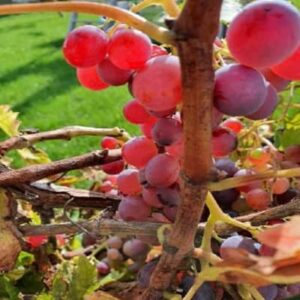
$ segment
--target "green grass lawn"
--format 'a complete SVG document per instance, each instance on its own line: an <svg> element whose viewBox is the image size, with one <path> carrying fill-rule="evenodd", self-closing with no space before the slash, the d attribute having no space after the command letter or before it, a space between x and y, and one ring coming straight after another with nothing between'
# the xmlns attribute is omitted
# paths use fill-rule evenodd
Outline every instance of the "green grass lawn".
<svg viewBox="0 0 300 300"><path fill-rule="evenodd" d="M13 110L19 112L22 123L22 128L36 128L40 130L49 130L68 125L81 125L99 127L113 127L117 126L127 129L132 133L137 132L136 128L125 122L122 115L122 105L131 98L125 86L120 88L112 88L99 92L89 91L80 86L77 82L74 70L62 59L61 46L67 31L70 14L36 14L2 17L0 19L0 104L10 104ZM59 141L45 142L38 145L47 151L52 159L58 159L87 152L98 148L99 138L95 137L74 138L71 142ZM84 20L93 18L91 17L83 16Z"/></svg>

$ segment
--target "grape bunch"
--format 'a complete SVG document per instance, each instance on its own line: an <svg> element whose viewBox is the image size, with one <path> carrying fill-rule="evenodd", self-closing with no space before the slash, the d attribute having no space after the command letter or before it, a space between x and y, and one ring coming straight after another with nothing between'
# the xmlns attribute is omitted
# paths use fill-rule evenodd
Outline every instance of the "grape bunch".
<svg viewBox="0 0 300 300"><path fill-rule="evenodd" d="M102 149L121 149L123 155L120 160L102 165L101 169L106 174L104 181L98 186L101 192L120 196L121 200L115 218L127 221L145 221L171 223L175 221L177 208L181 202L180 187L180 171L183 161L184 148L183 117L181 112L182 98L181 73L179 58L162 47L154 44L144 33L119 24L109 34L94 26L84 25L71 32L64 41L63 50L66 61L75 68L78 80L83 87L97 91L113 86L117 86L126 84L132 97L123 107L123 116L129 123L137 125L141 131L141 136L135 136L124 142L109 136L103 138L101 142ZM254 175L267 170L300 167L300 145L293 145L283 150L279 150L273 145L269 135L255 129L255 124L262 123L272 115L279 103L278 94L286 88L292 80L300 80L300 16L297 10L287 2L272 0L261 0L248 4L231 22L226 37L226 42L216 40L214 47L219 50L223 48L230 51L230 57L221 60L215 71L215 81L213 99L211 132L212 152L211 161L219 178L233 178L248 175ZM254 181L246 185L212 193L222 210L234 217L254 211L261 211L273 206L291 201L299 192L299 181L282 177L261 181ZM125 256L137 262L145 262L146 254L149 249L143 241L135 239L124 242L119 237L112 237L107 240L107 257L98 263L99 274L108 274L114 263L123 261ZM228 259L228 248L239 248L256 255L273 256L275 250L249 237L233 234L222 241L215 252L223 259ZM266 300L284 299L282 295L294 295L299 292L299 285L289 285L284 287L271 285L258 289ZM146 288L157 261L151 260L141 269L138 276L141 286ZM215 299L215 291L213 284L205 283L192 299ZM184 296L195 279L187 272L180 282ZM283 220L272 220L269 225L279 224ZM250 126L257 135L251 140ZM208 217L204 214L202 222Z"/></svg>

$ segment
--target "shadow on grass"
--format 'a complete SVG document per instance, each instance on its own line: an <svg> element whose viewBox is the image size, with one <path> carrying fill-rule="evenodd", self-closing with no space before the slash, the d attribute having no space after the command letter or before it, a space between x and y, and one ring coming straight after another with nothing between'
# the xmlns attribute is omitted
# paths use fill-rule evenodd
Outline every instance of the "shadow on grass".
<svg viewBox="0 0 300 300"><path fill-rule="evenodd" d="M33 75L38 73L42 75L49 76L49 80L48 83L29 96L24 98L21 102L13 106L13 110L23 113L30 110L34 108L34 106L42 102L51 101L51 98L55 97L59 95L64 94L76 87L77 83L74 74L74 70L67 65L61 58L59 58L49 62L36 63L40 60L37 59L26 64L7 73L0 77L1 84L6 84L11 82L20 77Z"/></svg>

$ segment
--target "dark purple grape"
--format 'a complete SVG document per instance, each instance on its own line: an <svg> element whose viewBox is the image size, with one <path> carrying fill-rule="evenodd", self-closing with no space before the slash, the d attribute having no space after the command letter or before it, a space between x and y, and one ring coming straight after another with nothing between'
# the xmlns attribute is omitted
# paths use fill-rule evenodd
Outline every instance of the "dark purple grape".
<svg viewBox="0 0 300 300"><path fill-rule="evenodd" d="M285 204L287 203L296 197L299 193L296 189L293 189L292 188L288 189L285 193L278 195L276 195L276 199L279 204Z"/></svg>
<svg viewBox="0 0 300 300"><path fill-rule="evenodd" d="M123 257L119 250L112 248L107 250L107 258L112 261L122 261L123 259Z"/></svg>
<svg viewBox="0 0 300 300"><path fill-rule="evenodd" d="M204 282L194 295L192 299L193 300L215 300L216 298L215 292L212 286L209 282ZM194 277L188 275L184 277L181 284L183 291L183 295L186 295L194 283L195 280Z"/></svg>
<svg viewBox="0 0 300 300"><path fill-rule="evenodd" d="M251 238L245 237L239 235L235 235L228 238L221 244L220 249L220 256L224 259L229 258L224 250L224 249L229 248L236 248L243 249L253 254L256 254L257 252L255 245L256 242Z"/></svg>
<svg viewBox="0 0 300 300"><path fill-rule="evenodd" d="M94 238L91 234L85 233L83 233L82 236L82 246L85 247L91 246L95 244L96 244L97 240L95 236Z"/></svg>
<svg viewBox="0 0 300 300"><path fill-rule="evenodd" d="M232 177L238 170L238 169L235 164L235 162L228 158L223 158L216 160L215 165L215 166L218 170L226 172L228 174L225 176Z"/></svg>
<svg viewBox="0 0 300 300"><path fill-rule="evenodd" d="M278 287L276 285L272 284L272 285L265 286L258 288L258 290L261 294L265 300L275 300L276 296L277 298L278 291Z"/></svg>
<svg viewBox="0 0 300 300"><path fill-rule="evenodd" d="M150 278L158 262L157 260L153 260L149 262L142 267L139 272L137 278L138 285L142 288L146 288L148 287L150 282Z"/></svg>
<svg viewBox="0 0 300 300"><path fill-rule="evenodd" d="M180 202L180 192L178 187L176 185L175 187L163 188L157 188L157 196L162 204L168 206L172 207L173 206L178 206Z"/></svg>
<svg viewBox="0 0 300 300"><path fill-rule="evenodd" d="M221 191L214 192L212 193L214 197L220 206L224 209L230 209L232 204L239 198L240 194L240 193L237 189L233 188L231 189L229 189Z"/></svg>

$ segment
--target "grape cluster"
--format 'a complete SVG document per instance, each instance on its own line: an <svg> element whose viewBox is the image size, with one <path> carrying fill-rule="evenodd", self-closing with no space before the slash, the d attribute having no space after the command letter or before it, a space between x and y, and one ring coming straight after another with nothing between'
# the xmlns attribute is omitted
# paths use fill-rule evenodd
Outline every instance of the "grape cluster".
<svg viewBox="0 0 300 300"><path fill-rule="evenodd" d="M106 175L98 190L109 194L119 195L121 199L116 217L126 221L146 221L170 223L175 221L177 208L180 203L180 180L179 176L184 150L183 122L180 110L182 98L181 73L179 59L160 46L154 45L146 35L139 31L119 25L110 36L97 27L86 25L73 30L67 37L63 47L63 51L66 61L76 69L77 77L82 86L92 90L102 90L108 87L126 84L133 98L123 106L123 116L127 121L140 127L142 135L130 138L126 143L112 137L104 137L101 142L102 149L112 149L121 148L123 156L120 160L100 166ZM241 141L252 121L265 119L271 116L278 104L278 93L287 87L290 81L300 79L300 15L293 6L283 1L261 0L249 4L237 15L229 26L226 41L234 62L225 60L215 73L214 99L212 111L212 162L219 177L226 178L253 175L272 168L282 169L300 166L300 145L293 145L280 152L269 143L261 142L259 146L251 146L245 152ZM264 210L271 206L287 203L299 193L299 182L285 178L277 178L264 181L255 181L243 186L212 193L222 209L231 216L237 216L246 212ZM139 239L124 241L117 237L112 237L108 239L107 257L98 263L99 274L107 274L115 263L129 258L137 262L144 262L149 247ZM228 248L239 248L257 255L267 256L274 255L275 249L260 244L250 237L234 234L223 241L216 252L224 259L228 258ZM282 295L293 295L300 292L298 284L281 287L271 285L258 289L266 300L284 299ZM147 286L157 261L152 259L139 271L138 280L142 288ZM197 292L193 299L215 299L215 290L212 284L206 282ZM195 279L186 273L181 282L183 296L187 292ZM215 47L220 48L224 47L223 41L215 41ZM282 220L274 220L272 225L282 222Z"/></svg>

